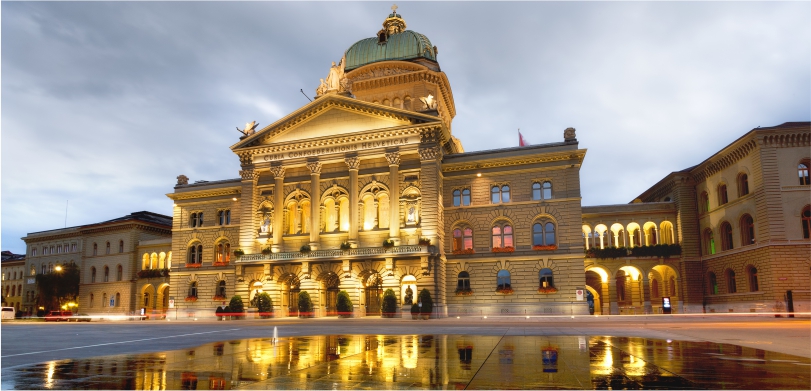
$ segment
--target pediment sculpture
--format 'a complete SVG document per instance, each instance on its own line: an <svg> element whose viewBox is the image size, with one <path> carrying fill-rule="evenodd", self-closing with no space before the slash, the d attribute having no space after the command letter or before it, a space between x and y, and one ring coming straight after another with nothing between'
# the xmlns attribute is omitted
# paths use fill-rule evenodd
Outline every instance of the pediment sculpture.
<svg viewBox="0 0 811 391"><path fill-rule="evenodd" d="M424 106L423 110L435 110L437 107L437 102L434 97L434 96L430 94L426 97L419 97L420 101L424 104Z"/></svg>
<svg viewBox="0 0 811 391"><path fill-rule="evenodd" d="M242 135L248 136L254 134L258 125L257 121L253 121L251 122L246 124L244 129L239 129L237 126L237 130L244 134Z"/></svg>

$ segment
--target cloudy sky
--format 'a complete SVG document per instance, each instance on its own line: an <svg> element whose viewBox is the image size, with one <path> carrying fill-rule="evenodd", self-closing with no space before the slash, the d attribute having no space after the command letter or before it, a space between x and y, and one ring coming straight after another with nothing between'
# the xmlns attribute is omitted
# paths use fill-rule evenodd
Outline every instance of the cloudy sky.
<svg viewBox="0 0 811 391"><path fill-rule="evenodd" d="M67 226L97 222L144 209L170 215L172 202L167 197L180 173L198 181L238 178L238 159L227 148L239 138L235 128L255 119L263 127L307 103L299 88L312 97L319 81L350 45L379 31L391 3L290 3L276 2L214 3L173 2L97 3L2 2L2 201L2 249L23 253L25 233L63 227L68 199ZM452 130L468 151L516 146L518 127L530 143L557 142L566 127L575 127L581 147L589 149L581 173L583 205L627 203L668 173L699 163L752 128L811 119L811 25L811 2L615 3L488 3L400 3L400 10L410 29L426 34L439 49L438 61L452 84L457 111Z"/></svg>

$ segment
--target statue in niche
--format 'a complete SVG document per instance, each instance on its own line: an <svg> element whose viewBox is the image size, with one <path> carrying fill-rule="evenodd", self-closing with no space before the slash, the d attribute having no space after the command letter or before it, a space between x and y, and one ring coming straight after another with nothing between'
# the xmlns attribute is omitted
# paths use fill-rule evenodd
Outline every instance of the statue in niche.
<svg viewBox="0 0 811 391"><path fill-rule="evenodd" d="M262 223L260 227L260 232L263 233L269 233L272 231L271 218L270 214L265 212L264 217Z"/></svg>
<svg viewBox="0 0 811 391"><path fill-rule="evenodd" d="M413 291L410 286L408 286L405 292L404 304L407 305L413 305Z"/></svg>
<svg viewBox="0 0 811 391"><path fill-rule="evenodd" d="M406 223L409 224L415 224L416 222L416 207L412 205L413 206L409 206L407 216Z"/></svg>

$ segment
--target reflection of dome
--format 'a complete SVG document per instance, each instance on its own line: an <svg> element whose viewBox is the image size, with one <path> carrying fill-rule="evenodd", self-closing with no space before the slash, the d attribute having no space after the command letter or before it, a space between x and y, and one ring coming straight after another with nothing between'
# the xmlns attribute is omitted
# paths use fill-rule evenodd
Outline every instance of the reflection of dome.
<svg viewBox="0 0 811 391"><path fill-rule="evenodd" d="M409 30L405 30L406 26L405 22L399 14L391 13L383 24L384 29L380 30L376 37L369 38L361 40L352 45L345 53L346 63L344 68L347 72L365 65L376 62L392 60L408 60L426 59L436 63L436 52L430 41L425 35Z"/></svg>

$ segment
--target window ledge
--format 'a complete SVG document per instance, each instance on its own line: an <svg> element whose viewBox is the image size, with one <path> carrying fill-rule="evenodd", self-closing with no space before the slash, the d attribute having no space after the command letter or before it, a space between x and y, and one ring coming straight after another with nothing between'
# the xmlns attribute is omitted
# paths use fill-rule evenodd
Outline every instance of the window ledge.
<svg viewBox="0 0 811 391"><path fill-rule="evenodd" d="M765 295L765 291L756 291L754 292L748 292L726 293L728 294L707 295L708 298L717 297L729 297L748 296Z"/></svg>

